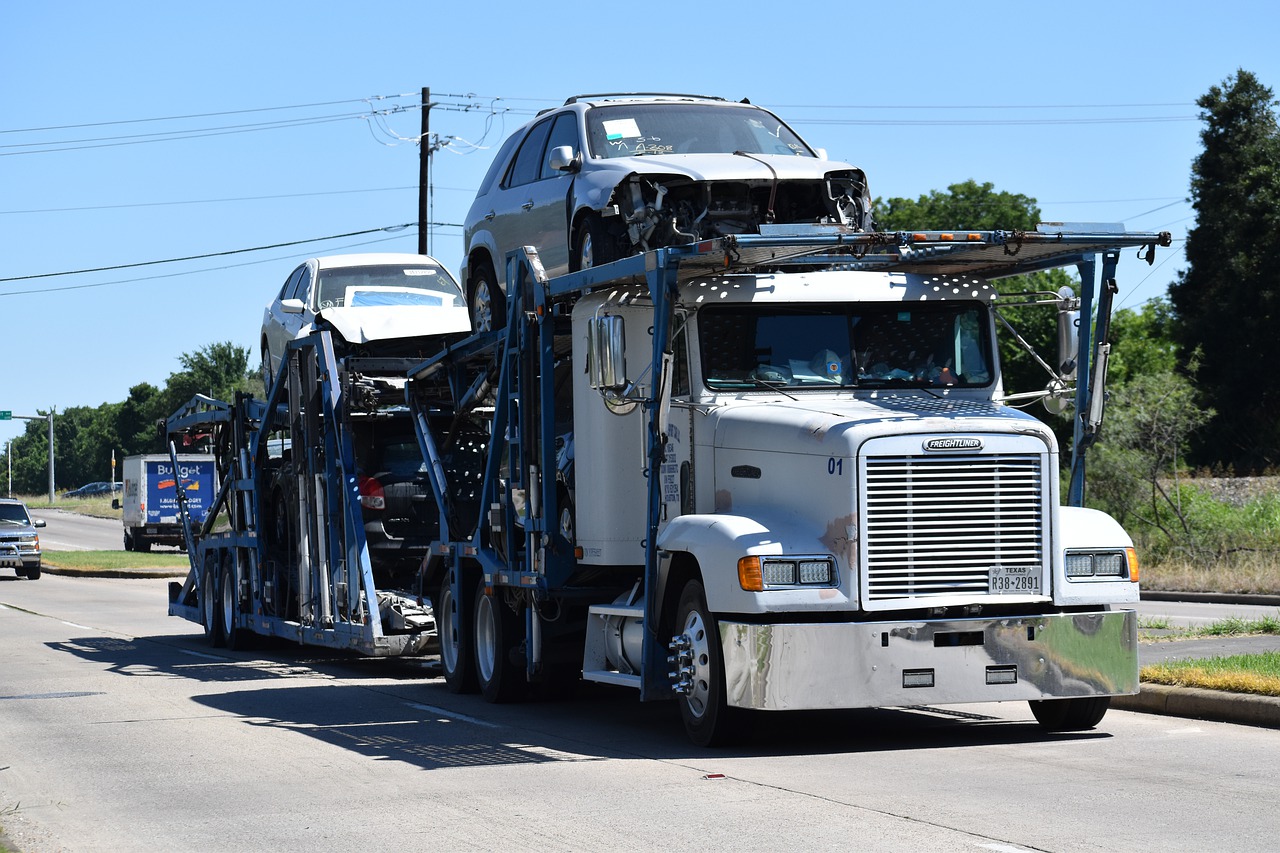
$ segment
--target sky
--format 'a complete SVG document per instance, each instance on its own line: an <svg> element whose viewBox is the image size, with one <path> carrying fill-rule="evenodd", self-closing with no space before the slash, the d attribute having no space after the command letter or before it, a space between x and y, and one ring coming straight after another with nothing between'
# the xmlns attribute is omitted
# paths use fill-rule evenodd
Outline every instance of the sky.
<svg viewBox="0 0 1280 853"><path fill-rule="evenodd" d="M254 365L263 308L303 258L352 251L417 251L420 90L431 89L431 253L456 274L462 255L461 227L476 186L502 140L537 112L583 92L678 92L748 99L775 111L813 145L866 170L874 196L914 198L970 179L1035 198L1046 221L1124 223L1131 231L1172 231L1175 246L1158 252L1153 268L1129 255L1120 262L1118 306L1134 308L1162 295L1183 265L1182 240L1195 219L1188 197L1191 162L1200 151L1198 98L1243 67L1273 89L1280 87L1280 4L1265 2L1150 2L836 4L550 4L497 0L482 5L395 0L371 4L324 2L0 2L0 371L0 409L19 415L120 401L140 382L162 387L183 354L223 340L249 348ZM0 443L22 434L26 421L0 421Z"/></svg>

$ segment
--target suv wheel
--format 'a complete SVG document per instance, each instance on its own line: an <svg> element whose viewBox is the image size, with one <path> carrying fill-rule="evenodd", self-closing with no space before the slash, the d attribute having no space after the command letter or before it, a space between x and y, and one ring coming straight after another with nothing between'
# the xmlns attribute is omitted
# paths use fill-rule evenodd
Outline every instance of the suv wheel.
<svg viewBox="0 0 1280 853"><path fill-rule="evenodd" d="M506 319L505 297L497 283L497 278L491 262L487 260L479 260L470 278L468 284L468 305L472 320L474 333L488 331L504 327Z"/></svg>

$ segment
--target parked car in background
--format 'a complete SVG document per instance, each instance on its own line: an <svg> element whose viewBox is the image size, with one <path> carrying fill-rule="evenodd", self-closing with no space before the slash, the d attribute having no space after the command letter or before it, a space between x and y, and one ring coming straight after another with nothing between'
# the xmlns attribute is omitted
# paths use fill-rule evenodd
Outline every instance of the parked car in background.
<svg viewBox="0 0 1280 853"><path fill-rule="evenodd" d="M120 492L124 486L121 482L93 482L63 493L62 498L84 498L96 496L110 495Z"/></svg>
<svg viewBox="0 0 1280 853"><path fill-rule="evenodd" d="M825 152L811 147L772 113L757 106L699 95L578 95L520 128L501 146L464 221L464 259L461 273L477 331L505 324L505 260L507 252L525 245L535 246L548 276L560 275L644 251L721 236L754 233L772 225L821 224L856 231L871 230L871 199L864 172L851 164L827 161Z"/></svg>
<svg viewBox="0 0 1280 853"><path fill-rule="evenodd" d="M39 579L41 572L41 550L37 528L46 527L44 519L32 519L27 508L23 502L11 499L0 499L0 568L14 568L19 576L33 580Z"/></svg>
<svg viewBox="0 0 1280 853"><path fill-rule="evenodd" d="M331 256L309 259L294 269L264 313L260 338L264 379L269 390L289 341L306 336L323 327L335 332L338 355L427 356L437 351L426 347L424 337L471 330L464 295L456 280L437 260L425 255L382 253Z"/></svg>

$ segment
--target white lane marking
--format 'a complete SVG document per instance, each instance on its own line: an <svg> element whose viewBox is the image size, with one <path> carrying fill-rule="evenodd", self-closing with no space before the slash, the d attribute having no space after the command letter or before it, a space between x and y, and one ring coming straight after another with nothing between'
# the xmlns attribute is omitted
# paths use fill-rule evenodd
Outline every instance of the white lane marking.
<svg viewBox="0 0 1280 853"><path fill-rule="evenodd" d="M409 707L436 715L446 721L456 720L490 728L504 728L499 724L493 723L442 709L438 707L415 703L406 703Z"/></svg>

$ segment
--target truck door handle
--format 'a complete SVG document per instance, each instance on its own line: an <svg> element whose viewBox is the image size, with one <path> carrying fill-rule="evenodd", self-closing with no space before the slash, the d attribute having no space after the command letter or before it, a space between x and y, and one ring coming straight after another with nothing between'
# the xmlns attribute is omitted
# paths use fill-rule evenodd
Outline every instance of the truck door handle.
<svg viewBox="0 0 1280 853"><path fill-rule="evenodd" d="M491 221L495 218L496 214L495 210L491 210L485 214L484 219L487 221Z"/></svg>
<svg viewBox="0 0 1280 853"><path fill-rule="evenodd" d="M531 210L534 206L534 201L531 199L522 204L522 209L526 211Z"/></svg>

